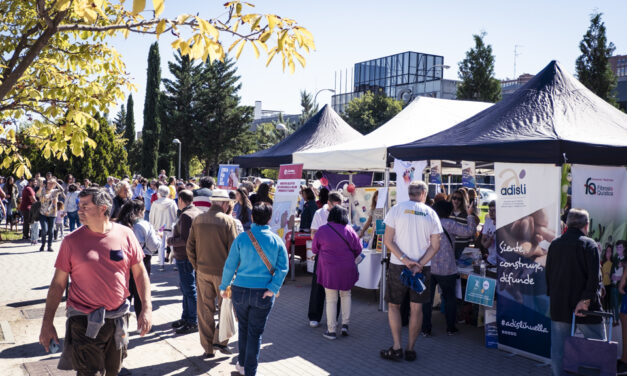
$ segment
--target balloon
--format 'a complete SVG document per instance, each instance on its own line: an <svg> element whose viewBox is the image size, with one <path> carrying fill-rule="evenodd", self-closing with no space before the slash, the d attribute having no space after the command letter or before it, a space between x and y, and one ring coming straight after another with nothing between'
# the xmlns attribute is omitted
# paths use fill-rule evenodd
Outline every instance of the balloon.
<svg viewBox="0 0 627 376"><path fill-rule="evenodd" d="M322 186L328 186L328 179L324 177L322 177L321 179L320 177L320 182Z"/></svg>
<svg viewBox="0 0 627 376"><path fill-rule="evenodd" d="M355 185L351 183L351 184L348 185L347 190L350 193L354 193L355 189Z"/></svg>

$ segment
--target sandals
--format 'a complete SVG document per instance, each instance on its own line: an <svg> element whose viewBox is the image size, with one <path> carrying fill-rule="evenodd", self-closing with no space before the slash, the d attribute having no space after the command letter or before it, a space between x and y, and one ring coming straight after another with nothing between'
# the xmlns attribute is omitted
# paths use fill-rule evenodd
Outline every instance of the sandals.
<svg viewBox="0 0 627 376"><path fill-rule="evenodd" d="M405 360L408 361L415 361L416 359L416 352L412 350L406 350L405 353Z"/></svg>
<svg viewBox="0 0 627 376"><path fill-rule="evenodd" d="M390 349L385 349L380 351L380 356L384 359L397 361L401 361L403 358L403 349L396 349L398 350L393 349L393 347L388 348ZM414 360L415 358L415 351L414 353Z"/></svg>

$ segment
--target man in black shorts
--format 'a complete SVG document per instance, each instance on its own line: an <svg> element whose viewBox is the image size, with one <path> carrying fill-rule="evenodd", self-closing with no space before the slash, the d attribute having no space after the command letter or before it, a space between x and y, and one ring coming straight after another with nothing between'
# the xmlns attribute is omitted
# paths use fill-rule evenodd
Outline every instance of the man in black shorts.
<svg viewBox="0 0 627 376"><path fill-rule="evenodd" d="M410 314L408 344L404 355L406 360L411 361L416 359L414 345L420 331L422 323L422 303L428 302L430 297L430 287L428 283L430 276L430 259L439 251L440 241L440 235L443 231L439 218L433 209L424 204L428 190L426 183L419 181L413 181L409 186L408 190L410 200L399 203L390 209L385 219L386 227L384 237L384 242L391 256L387 279L387 287L385 299L388 303L388 319L394 343L389 349L382 350L380 354L384 359L399 360L403 359L403 350L401 346L401 321L400 306L404 297L409 289L410 295ZM401 271L405 268L410 269L414 274L420 272L424 273L426 289L419 293L403 285L400 279Z"/></svg>

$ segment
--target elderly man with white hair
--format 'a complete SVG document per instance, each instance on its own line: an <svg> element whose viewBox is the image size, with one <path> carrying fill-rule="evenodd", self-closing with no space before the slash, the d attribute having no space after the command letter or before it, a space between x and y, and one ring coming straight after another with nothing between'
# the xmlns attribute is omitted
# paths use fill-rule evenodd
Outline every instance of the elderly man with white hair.
<svg viewBox="0 0 627 376"><path fill-rule="evenodd" d="M164 271L165 257L165 250L167 239L172 230L175 221L177 217L177 205L173 200L168 197L170 193L169 188L163 185L158 188L158 199L154 202L152 204L149 216L149 221L155 230L163 232L162 243L159 249L159 257L160 271Z"/></svg>

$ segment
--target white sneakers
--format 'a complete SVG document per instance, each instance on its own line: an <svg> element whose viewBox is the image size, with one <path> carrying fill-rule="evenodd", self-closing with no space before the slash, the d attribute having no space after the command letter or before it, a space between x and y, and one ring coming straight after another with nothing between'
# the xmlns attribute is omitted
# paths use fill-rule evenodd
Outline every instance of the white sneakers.
<svg viewBox="0 0 627 376"><path fill-rule="evenodd" d="M239 360L235 365L236 370L239 374L240 375L245 375L245 371L244 367L239 364Z"/></svg>
<svg viewBox="0 0 627 376"><path fill-rule="evenodd" d="M313 320L309 322L309 326L312 328L316 328L321 324L317 321L313 321Z"/></svg>

